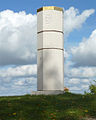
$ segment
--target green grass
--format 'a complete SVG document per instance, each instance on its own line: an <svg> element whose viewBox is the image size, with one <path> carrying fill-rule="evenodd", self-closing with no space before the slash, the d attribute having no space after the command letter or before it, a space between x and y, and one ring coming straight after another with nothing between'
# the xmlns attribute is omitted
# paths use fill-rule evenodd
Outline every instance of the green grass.
<svg viewBox="0 0 96 120"><path fill-rule="evenodd" d="M37 96L33 95L33 96L28 95L22 96L4 97L0 97L0 120L83 120L84 117L95 117L96 119L96 95L84 95L76 94L66 93L62 95L51 95L47 96L41 95Z"/></svg>

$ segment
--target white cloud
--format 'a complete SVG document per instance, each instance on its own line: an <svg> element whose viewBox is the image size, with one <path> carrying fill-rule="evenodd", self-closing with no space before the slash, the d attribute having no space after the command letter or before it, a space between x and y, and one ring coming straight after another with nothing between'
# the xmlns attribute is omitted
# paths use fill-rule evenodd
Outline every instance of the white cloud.
<svg viewBox="0 0 96 120"><path fill-rule="evenodd" d="M76 66L96 66L96 30L94 30L88 39L84 39L79 45L80 46L72 48L72 59ZM90 73L91 75L91 71L90 69Z"/></svg>
<svg viewBox="0 0 96 120"><path fill-rule="evenodd" d="M64 17L64 28L65 36L68 36L70 32L71 32L75 29L77 29L81 27L82 25L90 15L91 15L96 11L94 9L86 10L85 10L80 14L78 9L73 8L75 7L71 7L67 10L65 10Z"/></svg>
<svg viewBox="0 0 96 120"><path fill-rule="evenodd" d="M18 86L24 85L24 81L18 81L14 84L16 85L20 85Z"/></svg>
<svg viewBox="0 0 96 120"><path fill-rule="evenodd" d="M82 85L82 89L88 89L89 87L89 85Z"/></svg>
<svg viewBox="0 0 96 120"><path fill-rule="evenodd" d="M68 51L64 49L64 60L66 60L69 56L69 55Z"/></svg>
<svg viewBox="0 0 96 120"><path fill-rule="evenodd" d="M80 84L79 86L73 86L69 87L69 90L73 92L78 92L76 93L80 92L81 93L87 90L88 92L89 85L84 85Z"/></svg>
<svg viewBox="0 0 96 120"><path fill-rule="evenodd" d="M27 14L23 11L18 13L16 13L10 10L6 10L1 12L0 13L0 65L15 64L30 64L35 61L36 57L36 32L37 26L36 28L37 15Z"/></svg>
<svg viewBox="0 0 96 120"><path fill-rule="evenodd" d="M71 84L79 84L80 83L80 79L76 78L73 78L69 79L68 83Z"/></svg>
<svg viewBox="0 0 96 120"><path fill-rule="evenodd" d="M37 15L27 14L23 11L17 13L10 10L6 10L1 12L0 13L0 65L8 65L12 64L17 65L22 65L20 66L12 67L10 66L3 69L0 68L0 88L2 88L2 91L1 89L0 94L4 93L4 95L13 94L11 95L18 94L22 94L26 93L26 89L33 90L35 89L36 91L36 84L37 78L36 80L37 69L37 65L30 65L31 64L35 62L36 64L36 32L37 26L36 28ZM72 7L67 10L65 10L64 21L65 22L64 31L66 36L75 29L77 29L81 27L82 25L90 15L94 13L94 11L93 9L87 10L84 11L80 14L78 10L73 7ZM64 68L66 73L65 76L70 77L68 78L69 80L70 84L73 83L74 85L78 84L81 80L82 79L77 78L81 76L86 77L91 77L96 76L96 68L92 69L94 68L87 69L89 68L79 68L79 70L75 68L71 68L69 67L73 64L71 62L67 62ZM69 54L65 49L64 51L65 55L64 53L66 59L69 58ZM72 89L70 90L80 90L80 88L75 86L74 88L74 86L70 88ZM87 83L87 80L85 80L85 83ZM29 65L25 65L28 64L30 64ZM70 78L71 76L71 79L69 79Z"/></svg>
<svg viewBox="0 0 96 120"><path fill-rule="evenodd" d="M83 79L82 82L85 83L89 83L89 79Z"/></svg>
<svg viewBox="0 0 96 120"><path fill-rule="evenodd" d="M65 75L69 77L78 78L89 78L96 77L96 67L85 67L73 68L75 67L71 68L69 67L67 71L65 71Z"/></svg>
<svg viewBox="0 0 96 120"><path fill-rule="evenodd" d="M29 77L31 78L26 78L26 81L24 81L28 84L32 84L34 80L35 81L38 79L34 77Z"/></svg>
<svg viewBox="0 0 96 120"><path fill-rule="evenodd" d="M78 93L82 93L86 90L88 90L90 83L91 81L92 83L95 78L96 80L96 67L73 67L73 63L71 61L67 61L64 67L64 85L69 88L71 92L75 92L75 94L77 90L78 92L76 93L80 92Z"/></svg>
<svg viewBox="0 0 96 120"><path fill-rule="evenodd" d="M91 82L93 81L90 79L86 79L82 77L80 78L79 76L77 77L76 78L71 76L71 78L69 77L65 77L64 79L64 83L66 87L68 87L71 92L80 93L82 93L86 90L88 90L90 83Z"/></svg>
<svg viewBox="0 0 96 120"><path fill-rule="evenodd" d="M22 77L26 76L24 77L29 76L36 75L37 73L37 65L24 65L22 66L13 67L9 67L6 69L0 70L0 77L4 78L9 77Z"/></svg>
<svg viewBox="0 0 96 120"><path fill-rule="evenodd" d="M81 88L74 86L76 87L70 87L70 89L68 90L75 91L80 91L81 89Z"/></svg>
<svg viewBox="0 0 96 120"><path fill-rule="evenodd" d="M0 96L5 95L3 96L8 95L19 95L23 94L22 95L24 94L31 93L32 89L33 91L35 90L36 92L37 88L37 83L36 85L37 81L36 75L37 73L37 65L23 65L25 66L21 66L10 68L12 67L8 68L10 67L0 70Z"/></svg>
<svg viewBox="0 0 96 120"><path fill-rule="evenodd" d="M0 83L0 96L7 96L12 95L12 96L16 95L20 95L29 94L32 92L30 91L36 91L37 90L36 86L37 88L36 82L37 84L37 79L34 77L27 77L17 78L19 77L15 78L11 77L11 82L9 83L4 84L2 80L2 83ZM29 83L28 81L26 82L27 79L30 79Z"/></svg>
<svg viewBox="0 0 96 120"><path fill-rule="evenodd" d="M36 28L37 20L37 16L35 15L30 14L26 14L24 11L20 12L14 12L11 10L5 10L1 12L0 13L0 65L6 65L13 64L18 65L31 64L35 62L36 63L36 41L37 36L36 34L37 26ZM67 35L75 29L78 29L86 20L90 15L94 13L94 10L92 9L83 11L80 15L79 12L79 11L73 7L71 7L67 10L65 10L64 18L65 26L64 24L64 29L65 35ZM65 54L65 58L67 55L68 54Z"/></svg>
<svg viewBox="0 0 96 120"><path fill-rule="evenodd" d="M17 78L15 79L13 85L11 86L15 87L19 86L17 87L22 86L32 86L32 84L36 83L37 79L38 78L33 77L30 77L26 76L27 77ZM11 79L12 81L12 78Z"/></svg>

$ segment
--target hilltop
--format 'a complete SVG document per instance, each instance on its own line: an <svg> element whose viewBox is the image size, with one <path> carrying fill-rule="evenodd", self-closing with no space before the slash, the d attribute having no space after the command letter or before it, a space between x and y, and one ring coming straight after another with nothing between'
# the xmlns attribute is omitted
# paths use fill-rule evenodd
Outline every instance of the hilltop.
<svg viewBox="0 0 96 120"><path fill-rule="evenodd" d="M66 93L62 95L37 95L39 96L33 95L18 96L4 97L0 97L0 120L83 120L83 118L87 117L96 118L96 95L84 95L78 94Z"/></svg>

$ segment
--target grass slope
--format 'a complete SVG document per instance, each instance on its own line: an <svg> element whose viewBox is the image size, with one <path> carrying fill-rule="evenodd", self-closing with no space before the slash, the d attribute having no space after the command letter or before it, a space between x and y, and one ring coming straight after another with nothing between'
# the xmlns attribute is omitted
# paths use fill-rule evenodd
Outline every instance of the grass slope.
<svg viewBox="0 0 96 120"><path fill-rule="evenodd" d="M0 120L80 120L78 119L82 120L84 116L85 117L95 117L96 119L96 95L79 95L68 93L66 93L62 95L51 95L47 96L41 95L37 96L33 95L33 96L28 95L22 96L4 97L0 97Z"/></svg>

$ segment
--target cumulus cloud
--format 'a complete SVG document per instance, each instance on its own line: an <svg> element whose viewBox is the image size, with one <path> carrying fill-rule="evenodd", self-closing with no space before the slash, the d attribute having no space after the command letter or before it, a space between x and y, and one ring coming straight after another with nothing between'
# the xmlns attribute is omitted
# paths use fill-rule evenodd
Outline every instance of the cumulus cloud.
<svg viewBox="0 0 96 120"><path fill-rule="evenodd" d="M95 12L95 10L94 9L86 10L85 10L80 14L78 9L74 8L75 7L71 7L67 10L65 10L64 17L64 28L65 36L68 36L70 32L71 32L75 29L77 29L81 27L83 23L87 20L87 18Z"/></svg>
<svg viewBox="0 0 96 120"><path fill-rule="evenodd" d="M74 86L75 87L70 87L70 90L73 91L78 91L82 90L78 87Z"/></svg>
<svg viewBox="0 0 96 120"><path fill-rule="evenodd" d="M5 10L1 12L0 13L0 60L0 65L8 65L12 64L17 66L10 66L3 69L0 66L0 95L7 95L22 94L26 93L26 89L28 89L28 91L35 90L36 90L36 84L37 80L36 76L37 72L37 65L31 65L32 63L36 63L36 38L37 26L36 28L37 20L37 16L35 15L29 14L25 14L27 13L23 11L21 12L14 12L11 10ZM65 36L68 36L70 32L71 32L75 29L77 29L81 27L82 25L90 15L94 13L94 11L93 9L87 10L84 11L80 14L78 9L73 8L75 7L71 7L67 10L65 10L64 19L65 24L64 28ZM81 82L81 79L77 78L77 76L83 76L85 80L82 80L83 81L87 84L88 82L86 76L88 77L92 76L91 77L96 75L95 71L96 71L94 67L94 70L91 68L87 70L88 69L81 68L78 70L74 68L70 68L69 66L73 64L70 62L65 64L65 78L66 76L69 81L70 84L75 84L72 86L70 88L77 90L81 90L82 87L80 88L73 86L80 83L78 82ZM67 59L69 58L69 54L65 49L64 51L65 59ZM80 71L84 70L83 71L83 72Z"/></svg>
<svg viewBox="0 0 96 120"><path fill-rule="evenodd" d="M80 78L91 78L96 77L96 67L83 67L75 68L77 67L73 68L75 67L70 68L70 66L66 72L65 70L65 74L67 77Z"/></svg>
<svg viewBox="0 0 96 120"><path fill-rule="evenodd" d="M14 86L30 86L35 83L33 82L37 80L35 77L25 77L27 78L22 77L24 78L19 78L17 82L17 80L14 81Z"/></svg>
<svg viewBox="0 0 96 120"><path fill-rule="evenodd" d="M91 83L92 81L93 80L83 78L82 76L82 78L76 77L78 78L72 77L74 78L66 77L64 79L65 86L68 87L71 92L73 92L77 93L75 92L79 93L77 92L82 93L87 90L88 92L89 88L90 81Z"/></svg>
<svg viewBox="0 0 96 120"><path fill-rule="evenodd" d="M81 93L85 91L88 91L89 89L88 90L89 86L89 85L81 85L77 86L74 86L70 87L70 91L77 93L79 93L77 92Z"/></svg>
<svg viewBox="0 0 96 120"><path fill-rule="evenodd" d="M64 72L64 80L65 86L69 88L70 90L71 91L76 93L76 91L80 93L84 92L86 89L87 91L91 81L92 83L93 81L96 77L96 67L74 67L71 61L67 61L66 65L65 63Z"/></svg>
<svg viewBox="0 0 96 120"><path fill-rule="evenodd" d="M68 60L66 59L70 56L69 55L68 51L64 49L64 60Z"/></svg>
<svg viewBox="0 0 96 120"><path fill-rule="evenodd" d="M72 49L72 60L75 64L75 66L96 66L96 30L94 30L88 39L83 39L83 41L78 45L80 46L74 47Z"/></svg>
<svg viewBox="0 0 96 120"><path fill-rule="evenodd" d="M37 72L37 65L22 65L24 66L7 67L0 70L0 96L3 95L18 95L22 94L31 93L32 90L37 90L37 84L36 86L37 80L36 76Z"/></svg>
<svg viewBox="0 0 96 120"><path fill-rule="evenodd" d="M29 14L25 14L27 13L23 11L21 12L14 12L11 10L5 10L0 12L0 65L7 65L11 64L20 65L36 63L36 42L37 34L36 36L37 26L36 28L37 20L37 16L35 15ZM80 15L79 12L79 10L74 8L75 7L71 7L67 10L65 10L64 15L64 23L65 21L64 29L65 35L67 35L75 29L77 29L82 26L82 25L90 15L94 13L94 10L92 9L83 11ZM66 53L65 56L66 58Z"/></svg>
<svg viewBox="0 0 96 120"><path fill-rule="evenodd" d="M8 80L5 81L8 81L9 79L11 77L23 77L35 75L37 74L37 65L25 65L21 66L13 67L9 67L6 69L0 70L0 78L7 78Z"/></svg>
<svg viewBox="0 0 96 120"><path fill-rule="evenodd" d="M83 90L84 89L88 89L89 87L89 85L82 85Z"/></svg>
<svg viewBox="0 0 96 120"><path fill-rule="evenodd" d="M21 85L19 86L24 85L24 81L18 81L14 84L17 85Z"/></svg>
<svg viewBox="0 0 96 120"><path fill-rule="evenodd" d="M89 79L83 79L83 83L89 83Z"/></svg>
<svg viewBox="0 0 96 120"><path fill-rule="evenodd" d="M1 12L0 13L0 65L4 65L13 64L17 65L22 64L30 64L36 60L36 29L37 29L36 25L37 15L27 14L23 11L18 13L16 13L10 10L6 10Z"/></svg>
<svg viewBox="0 0 96 120"><path fill-rule="evenodd" d="M71 84L79 84L80 83L80 79L76 78L73 78L69 79L68 83Z"/></svg>
<svg viewBox="0 0 96 120"><path fill-rule="evenodd" d="M32 90L35 91L37 90L37 86L36 82L37 84L37 79L34 77L29 77L15 78L11 77L11 82L9 83L5 83L4 85L4 82L0 82L0 96L4 96L8 95L6 96L13 95L17 95L30 94Z"/></svg>

